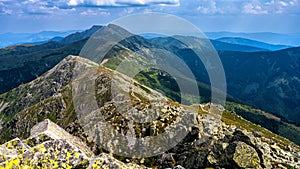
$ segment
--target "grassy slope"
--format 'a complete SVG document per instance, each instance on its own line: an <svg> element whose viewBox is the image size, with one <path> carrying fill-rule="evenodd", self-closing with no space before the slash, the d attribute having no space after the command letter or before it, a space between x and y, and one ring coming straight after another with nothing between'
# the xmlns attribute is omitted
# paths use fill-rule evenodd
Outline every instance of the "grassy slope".
<svg viewBox="0 0 300 169"><path fill-rule="evenodd" d="M226 102L226 109L229 111L225 111L222 118L226 123L235 125L240 126L250 131L256 130L264 133L265 137L275 139L281 143L288 144L288 142L285 138L290 140L299 145L300 145L300 127L281 121L266 117L261 110L255 109L249 106L235 102L234 103L231 98L229 103L229 101ZM176 81L172 77L168 76L160 76L157 70L148 70L139 73L135 78L138 82L149 87L157 90L163 93L168 97L174 101L180 102L180 99L184 99L191 103L195 103L195 97L191 95L181 97ZM198 102L202 103L209 102L210 94L210 89L199 85L199 89L202 96ZM116 69L117 65L122 61L118 58L114 58L109 60L103 65L112 69ZM235 114L229 112L231 111L237 113ZM244 119L240 118L241 115Z"/></svg>

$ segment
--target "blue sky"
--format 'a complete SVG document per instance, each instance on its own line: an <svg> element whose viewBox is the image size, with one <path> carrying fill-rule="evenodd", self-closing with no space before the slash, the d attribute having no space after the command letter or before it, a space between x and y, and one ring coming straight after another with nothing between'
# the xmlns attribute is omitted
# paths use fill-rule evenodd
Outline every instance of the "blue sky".
<svg viewBox="0 0 300 169"><path fill-rule="evenodd" d="M0 0L0 33L11 32L38 32L44 30L79 30L86 29L94 25L99 25L106 24L117 18L128 15L137 13L158 12L162 12L176 15L185 19L191 22L205 32L218 31L249 32L266 32L289 33L300 33L300 4L299 0Z"/></svg>

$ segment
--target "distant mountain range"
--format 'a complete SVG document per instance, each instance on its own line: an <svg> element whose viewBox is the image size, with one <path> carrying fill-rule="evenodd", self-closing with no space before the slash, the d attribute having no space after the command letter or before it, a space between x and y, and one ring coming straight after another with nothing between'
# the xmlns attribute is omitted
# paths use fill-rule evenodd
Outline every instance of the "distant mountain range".
<svg viewBox="0 0 300 169"><path fill-rule="evenodd" d="M300 46L300 34L282 34L266 32L256 33L246 33L224 32L207 32L203 33L212 41L217 50L226 50L251 52L264 51L272 51L284 49L292 47ZM0 34L0 48L14 45L27 44L41 44L45 43L49 41L58 41L62 40L67 36L73 33L78 33L83 31L75 30L69 31L44 31L37 33L8 33ZM166 35L159 34L155 33L146 33L139 35L147 39L162 37L166 37ZM92 29L100 29L97 26ZM227 44L222 44L222 42L225 43ZM234 46L231 45L234 44Z"/></svg>
<svg viewBox="0 0 300 169"><path fill-rule="evenodd" d="M295 47L300 46L300 33L288 34L283 34L266 32L252 33L244 33L226 32L205 32L205 35L210 39L218 39L228 37L232 37L237 38L235 37L249 39L266 43L277 45L282 45L293 46Z"/></svg>
<svg viewBox="0 0 300 169"><path fill-rule="evenodd" d="M262 42L252 40L243 38L235 37L225 37L223 38L216 39L216 41L228 43L236 45L240 45L249 46L260 49L268 50L273 51L285 49L290 48L293 46L281 45L274 45Z"/></svg>
<svg viewBox="0 0 300 169"><path fill-rule="evenodd" d="M252 52L269 51L269 49L265 48L264 47L259 45L259 42L258 44L252 43L254 44L250 44L239 42L227 41L223 39L218 39L216 40L210 40L215 49L219 51L235 51ZM244 39L246 42L247 40L248 39ZM252 41L250 40L248 40L248 41ZM270 46L272 46L271 44Z"/></svg>
<svg viewBox="0 0 300 169"><path fill-rule="evenodd" d="M73 30L69 31L44 31L37 33L8 33L0 34L0 48L9 46L13 45L22 44L41 44L46 42L47 41L55 40L60 39L69 35L73 33L78 32L77 30Z"/></svg>

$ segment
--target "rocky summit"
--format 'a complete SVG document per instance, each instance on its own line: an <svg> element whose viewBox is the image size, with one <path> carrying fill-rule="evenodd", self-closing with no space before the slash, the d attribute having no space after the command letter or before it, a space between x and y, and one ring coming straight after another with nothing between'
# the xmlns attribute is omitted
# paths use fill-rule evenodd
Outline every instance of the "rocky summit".
<svg viewBox="0 0 300 169"><path fill-rule="evenodd" d="M86 59L75 56L69 56L52 69L33 81L23 85L4 94L0 95L0 126L1 130L0 137L1 144L0 149L0 168L150 168L172 168L176 169L221 168L237 169L242 168L300 168L300 147L289 141L261 127L250 122L218 105L211 104L199 105L183 105L172 101L159 92L141 84L128 76L104 67ZM161 135L184 119L183 114L187 114L193 111L193 120L187 125L182 125L180 129L185 135L163 152L143 156L123 156L119 154L134 149L137 141ZM155 146L163 146L158 142L145 141L149 146L145 150L160 150ZM79 92L91 87L93 96L96 106L88 99L90 92ZM122 138L135 137L137 140L113 140L117 134ZM109 131L100 121L104 120L113 129ZM116 151L116 146L123 144L127 146ZM84 76L77 74L78 70L82 71ZM80 83L87 80L92 83ZM170 135L168 139L176 137ZM141 121L133 121L137 118ZM166 141L162 137L160 141Z"/></svg>

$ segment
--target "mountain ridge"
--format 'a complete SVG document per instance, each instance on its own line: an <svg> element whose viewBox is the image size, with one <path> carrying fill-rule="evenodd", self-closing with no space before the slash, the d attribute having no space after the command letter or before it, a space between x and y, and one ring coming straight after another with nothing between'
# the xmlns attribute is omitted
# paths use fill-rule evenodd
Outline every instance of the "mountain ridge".
<svg viewBox="0 0 300 169"><path fill-rule="evenodd" d="M57 42L53 41L47 42L43 44L37 45L23 45L11 46L4 48L0 49L0 82L6 81L6 83L1 83L0 94L6 92L24 83L26 83L34 79L50 69L63 59L69 55L78 55L90 35L96 32L100 28L95 26L90 29L79 33L72 34Z"/></svg>

